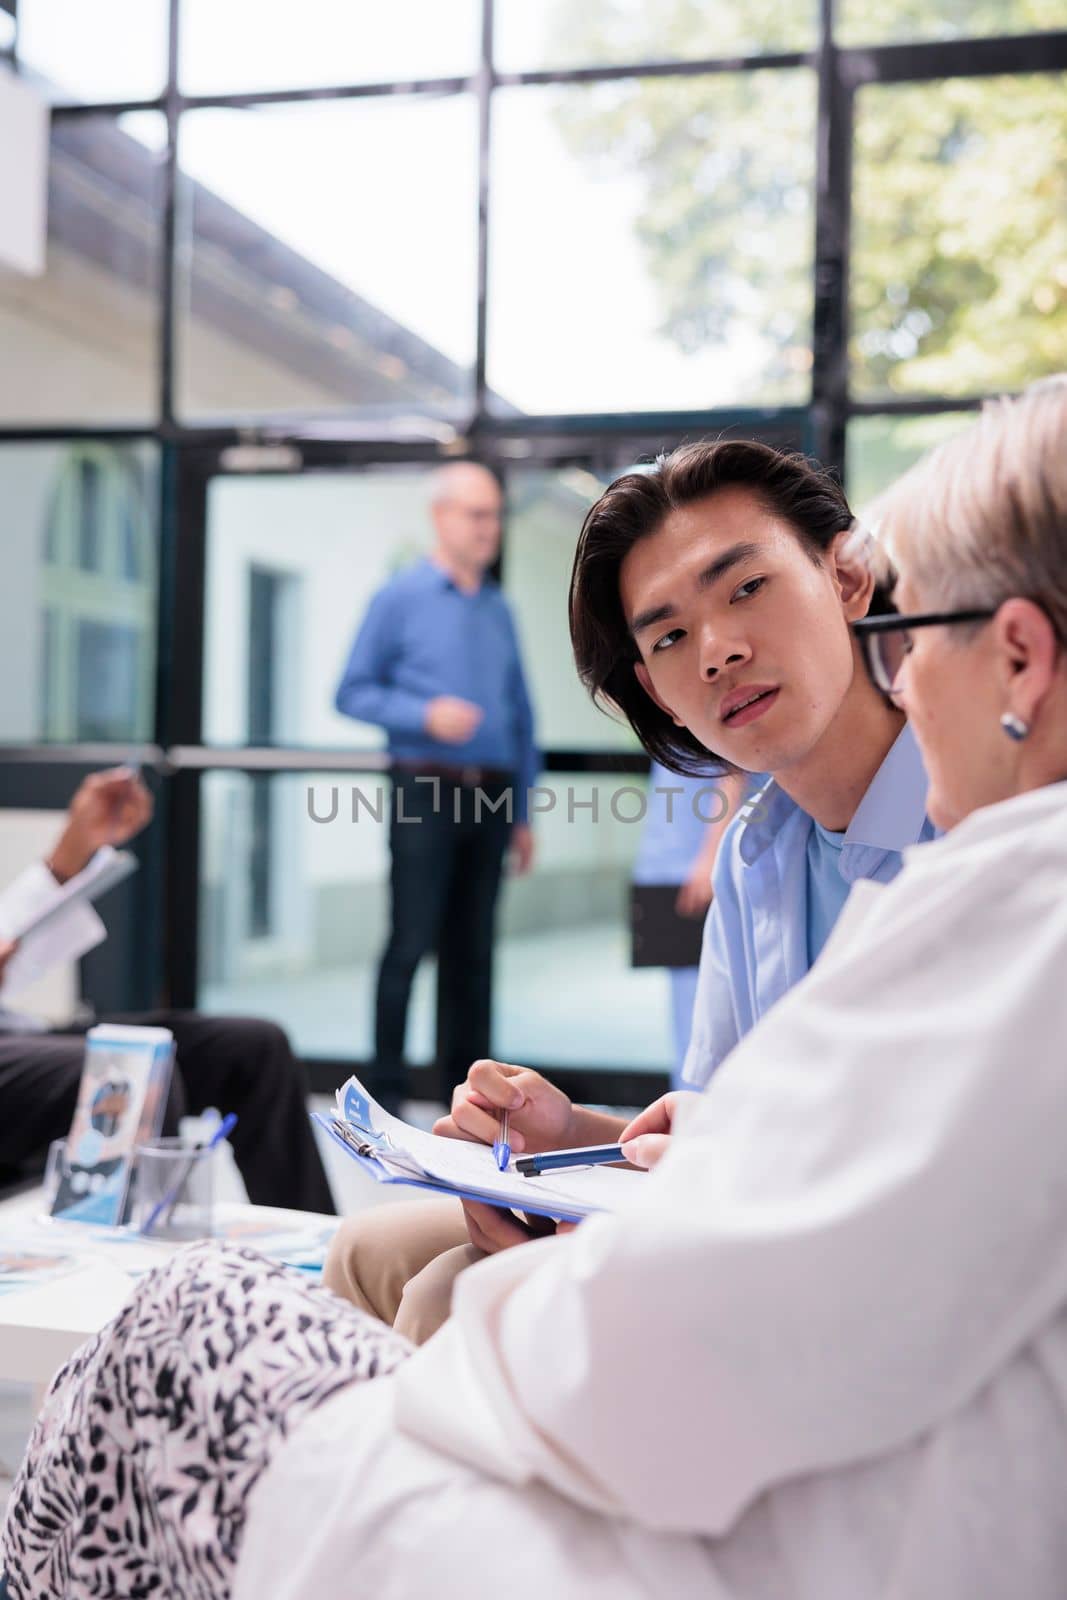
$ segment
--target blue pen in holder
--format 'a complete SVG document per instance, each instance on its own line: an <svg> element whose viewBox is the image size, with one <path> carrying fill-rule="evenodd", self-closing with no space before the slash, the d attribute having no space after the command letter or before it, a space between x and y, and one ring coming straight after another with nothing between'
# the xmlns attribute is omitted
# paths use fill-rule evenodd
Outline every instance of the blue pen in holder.
<svg viewBox="0 0 1067 1600"><path fill-rule="evenodd" d="M211 1236L214 1222L214 1181L217 1145L190 1145L178 1136L151 1141L138 1147L136 1153L136 1183L132 1223L138 1231L162 1240L186 1241Z"/></svg>

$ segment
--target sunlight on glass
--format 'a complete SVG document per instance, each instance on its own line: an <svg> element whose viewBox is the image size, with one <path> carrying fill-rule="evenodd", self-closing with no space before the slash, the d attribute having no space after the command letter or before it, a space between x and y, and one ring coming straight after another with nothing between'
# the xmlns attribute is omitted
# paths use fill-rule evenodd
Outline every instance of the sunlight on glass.
<svg viewBox="0 0 1067 1600"><path fill-rule="evenodd" d="M538 737L544 747L638 750L636 738L629 727L598 710L575 675L568 625L568 593L577 539L586 511L607 485L588 471L575 467L560 470L534 469L510 470L507 482L507 514L503 577L522 643L523 658L538 717Z"/></svg>
<svg viewBox="0 0 1067 1600"><path fill-rule="evenodd" d="M381 750L385 739L379 726L357 722L335 710L334 697L360 620L377 588L428 551L432 534L428 503L429 467L214 478L207 507L203 730L205 742L226 746L282 744ZM253 594L253 576L260 580L258 597ZM298 674L288 669L294 661L302 664Z"/></svg>
<svg viewBox="0 0 1067 1600"><path fill-rule="evenodd" d="M593 85L500 90L494 106L488 365L497 401L529 412L673 409L804 401L810 391L815 78L804 69L679 79L652 78Z"/></svg>
<svg viewBox="0 0 1067 1600"><path fill-rule="evenodd" d="M188 113L182 120L180 152L186 225L184 311L180 329L180 394L183 413L198 416L358 410L392 415L445 412L469 401L475 340L477 180L475 104L466 96L369 99L242 111L210 110Z"/></svg>
<svg viewBox="0 0 1067 1600"><path fill-rule="evenodd" d="M779 0L748 0L742 5L733 0L661 0L653 7L643 0L549 0L495 0L495 64L500 71L512 72L596 65L710 59L813 49L817 41L817 2L806 0L785 7Z"/></svg>
<svg viewBox="0 0 1067 1600"><path fill-rule="evenodd" d="M187 93L224 93L469 75L477 68L481 9L476 0L391 0L388 6L364 0L260 0L183 0L180 78Z"/></svg>
<svg viewBox="0 0 1067 1600"><path fill-rule="evenodd" d="M1063 0L838 0L834 37L839 44L854 45L965 38L1064 28L1066 20Z"/></svg>
<svg viewBox="0 0 1067 1600"><path fill-rule="evenodd" d="M160 160L145 144L151 123L159 140L166 135L163 115L145 112L137 121L141 137L133 137L112 119L88 115L54 121L50 151L47 271L35 279L7 273L0 282L0 421L22 424L153 423L158 415L159 302L162 252L162 193Z"/></svg>
<svg viewBox="0 0 1067 1600"><path fill-rule="evenodd" d="M48 96L56 103L102 101L155 97L162 92L166 79L167 25L167 0L59 0L19 0L19 55L22 68L42 83Z"/></svg>
<svg viewBox="0 0 1067 1600"><path fill-rule="evenodd" d="M874 500L927 452L960 432L974 421L975 412L955 411L914 417L868 416L851 419L847 431L846 486L853 512L861 518Z"/></svg>
<svg viewBox="0 0 1067 1600"><path fill-rule="evenodd" d="M1062 369L1067 348L1067 74L1047 74L864 88L857 97L851 295L853 388L860 395L907 394L969 395L999 388L1015 389L1043 374Z"/></svg>

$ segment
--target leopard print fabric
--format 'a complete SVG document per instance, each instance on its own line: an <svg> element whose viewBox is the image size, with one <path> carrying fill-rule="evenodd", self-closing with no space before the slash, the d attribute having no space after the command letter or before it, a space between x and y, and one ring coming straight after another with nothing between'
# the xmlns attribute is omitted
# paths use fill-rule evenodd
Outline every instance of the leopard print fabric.
<svg viewBox="0 0 1067 1600"><path fill-rule="evenodd" d="M196 1244L144 1278L119 1316L78 1351L53 1382L11 1494L0 1549L12 1600L221 1600L230 1595L250 1492L288 1433L308 1413L347 1385L389 1373L411 1353L409 1342L324 1289L249 1251L207 1243Z"/></svg>

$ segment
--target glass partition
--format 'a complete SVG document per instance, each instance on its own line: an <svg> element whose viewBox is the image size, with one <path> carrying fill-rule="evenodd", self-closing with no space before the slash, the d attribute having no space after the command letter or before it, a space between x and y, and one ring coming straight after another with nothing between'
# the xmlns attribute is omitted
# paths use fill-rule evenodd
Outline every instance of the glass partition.
<svg viewBox="0 0 1067 1600"><path fill-rule="evenodd" d="M147 112L129 120L87 116L53 122L49 173L47 267L41 278L0 272L0 425L151 425L158 413L158 356L161 247L161 157L152 140L165 138L164 118Z"/></svg>
<svg viewBox="0 0 1067 1600"><path fill-rule="evenodd" d="M739 4L726 0L665 0L653 7L644 0L585 0L578 6L571 0L495 0L495 61L500 71L515 72L615 64L732 58L763 53L812 50L817 42L818 7L813 0L801 0L796 6Z"/></svg>
<svg viewBox="0 0 1067 1600"><path fill-rule="evenodd" d="M0 445L0 498L4 506L4 581L0 588L0 742L145 742L153 737L158 581L158 450L154 444L77 443Z"/></svg>
<svg viewBox="0 0 1067 1600"><path fill-rule="evenodd" d="M334 698L357 629L375 591L395 573L417 559L430 545L427 469L382 469L298 475L215 478L209 489L205 591L204 740L214 745L279 744L380 749L385 741L379 728L353 721L334 710Z"/></svg>
<svg viewBox="0 0 1067 1600"><path fill-rule="evenodd" d="M869 504L928 451L964 429L974 420L975 412L957 411L918 416L868 416L855 418L848 424L846 486L853 510L861 517Z"/></svg>
<svg viewBox="0 0 1067 1600"><path fill-rule="evenodd" d="M507 537L504 555L504 588L515 613L532 700L536 710L538 739L542 749L637 750L639 746L629 727L595 708L577 676L571 648L568 623L568 593L577 538L585 513L607 484L582 467L560 469L517 469L509 472L507 491Z"/></svg>
<svg viewBox="0 0 1067 1600"><path fill-rule="evenodd" d="M73 102L100 102L151 98L162 93L166 78L168 0L17 0L20 67L58 104Z"/></svg>
<svg viewBox="0 0 1067 1600"><path fill-rule="evenodd" d="M179 408L186 420L339 411L395 417L453 414L472 398L476 300L477 130L473 96L385 98L190 112L182 119L180 149L184 227L182 312L179 328Z"/></svg>
<svg viewBox="0 0 1067 1600"><path fill-rule="evenodd" d="M1020 388L1042 374L1062 369L1067 341L1067 73L869 86L857 95L851 278L852 382L856 395L964 395Z"/></svg>
<svg viewBox="0 0 1067 1600"><path fill-rule="evenodd" d="M815 84L814 73L802 69L730 75L636 79L577 85L503 89L494 97L487 372L498 410L593 412L646 411L803 402L810 392Z"/></svg>
<svg viewBox="0 0 1067 1600"><path fill-rule="evenodd" d="M998 34L1017 34L1064 27L1064 13L1061 0L889 0L838 0L834 29L836 43L846 45L870 45L925 40L965 39Z"/></svg>
<svg viewBox="0 0 1067 1600"><path fill-rule="evenodd" d="M364 1061L372 1058L374 993L377 965L388 927L388 829L390 785L378 775L310 774L257 776L216 772L206 775L202 787L199 1005L205 1009L267 1016L285 1025L303 1055ZM669 991L667 973L629 966L628 891L645 803L645 779L563 774L544 779L535 799L538 857L530 876L505 882L498 911L492 1049L505 1059L601 1069L668 1070L670 1061ZM414 1064L433 1060L436 999L432 961L420 968L409 1016L407 1054Z"/></svg>
<svg viewBox="0 0 1067 1600"><path fill-rule="evenodd" d="M305 0L298 8L282 0L183 0L180 74L183 90L190 94L232 93L469 75L476 69L479 45L480 6L476 0L393 0L386 8L372 0Z"/></svg>

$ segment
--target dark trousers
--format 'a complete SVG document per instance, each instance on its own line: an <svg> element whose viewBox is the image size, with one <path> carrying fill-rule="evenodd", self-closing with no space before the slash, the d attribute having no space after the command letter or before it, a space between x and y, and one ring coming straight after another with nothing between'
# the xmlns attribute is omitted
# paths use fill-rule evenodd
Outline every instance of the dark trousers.
<svg viewBox="0 0 1067 1600"><path fill-rule="evenodd" d="M165 1132L176 1132L179 1119L212 1106L239 1116L229 1140L252 1203L331 1213L335 1206L308 1117L306 1079L282 1028L256 1019L205 1016L194 1012L159 1011L111 1020L170 1029L176 1041L176 1063L164 1124ZM74 1112L84 1052L83 1030L38 1034L0 1034L0 1167L10 1172L42 1158L50 1142L68 1134Z"/></svg>
<svg viewBox="0 0 1067 1600"><path fill-rule="evenodd" d="M395 775L390 836L391 862L391 931L378 974L375 1039L376 1055L384 1094L396 1098L404 1088L403 1057L410 992L418 964L425 955L437 953L437 1061L440 1096L448 1102L452 1087L463 1080L472 1061L489 1053L492 968L495 909L511 828L506 806L492 812L479 795L496 805L508 787L498 783L479 790L442 781L435 785L403 773Z"/></svg>

